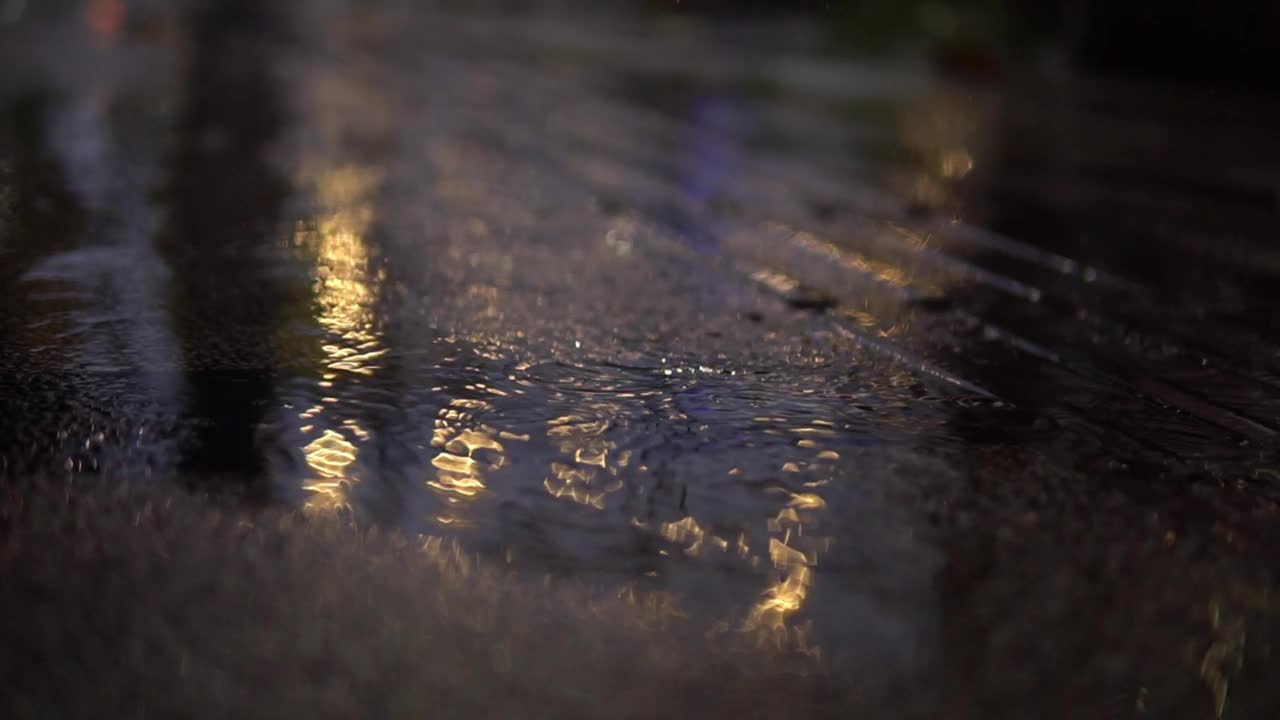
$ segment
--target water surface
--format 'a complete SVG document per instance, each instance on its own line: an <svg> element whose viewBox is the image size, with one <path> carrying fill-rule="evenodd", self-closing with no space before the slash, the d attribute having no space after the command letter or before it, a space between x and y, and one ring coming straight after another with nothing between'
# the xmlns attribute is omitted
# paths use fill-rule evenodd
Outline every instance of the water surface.
<svg viewBox="0 0 1280 720"><path fill-rule="evenodd" d="M865 66L782 48L761 52L714 25L617 15L511 17L429 13L396 3L317 3L285 11L232 1L206 10L136 10L119 30L49 13L0 26L8 67L0 91L0 478L59 476L243 493L247 499L440 537L517 568L669 591L698 611L816 649L843 677L918 682L964 717L1036 713L1256 717L1276 701L1267 683L1275 625L1277 335L1269 307L1278 270L1275 102L1094 79L1002 83L947 80L930 67Z"/></svg>

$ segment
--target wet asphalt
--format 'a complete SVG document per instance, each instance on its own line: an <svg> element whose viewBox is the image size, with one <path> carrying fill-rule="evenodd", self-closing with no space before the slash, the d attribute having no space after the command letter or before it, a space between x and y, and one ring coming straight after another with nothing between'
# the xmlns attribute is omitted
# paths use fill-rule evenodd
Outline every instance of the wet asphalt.
<svg viewBox="0 0 1280 720"><path fill-rule="evenodd" d="M233 2L179 9L135 5L118 25L71 10L26 15L0 28L0 255L0 482L142 483L308 513L343 513L361 523L454 540L485 558L523 570L670 592L700 612L776 630L803 627L835 674L930 686L961 717L1185 717L1265 717L1280 701L1269 683L1276 624L1280 332L1272 311L1280 268L1280 147L1271 136L1280 108L1268 95L1091 76L955 78L926 63L855 63L814 53L799 19L789 42L764 42L746 26L649 15L431 13L408 4L331 2L301 6Z"/></svg>

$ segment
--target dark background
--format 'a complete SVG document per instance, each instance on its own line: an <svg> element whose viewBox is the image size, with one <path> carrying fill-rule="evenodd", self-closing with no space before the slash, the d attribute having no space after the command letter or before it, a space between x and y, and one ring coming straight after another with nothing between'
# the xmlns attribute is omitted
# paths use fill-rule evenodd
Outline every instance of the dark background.
<svg viewBox="0 0 1280 720"><path fill-rule="evenodd" d="M725 19L796 14L826 16L831 27L833 51L852 55L920 48L954 64L970 65L977 61L1014 73L1046 51L1057 55L1074 69L1227 87L1278 90L1280 82L1271 68L1275 48L1280 47L1280 8L1274 3L1238 1L1218 2L1171 2L1160 0L1060 0L1044 2L1013 2L1009 0L908 0L903 2L795 0L642 0L644 7L661 12L718 15Z"/></svg>

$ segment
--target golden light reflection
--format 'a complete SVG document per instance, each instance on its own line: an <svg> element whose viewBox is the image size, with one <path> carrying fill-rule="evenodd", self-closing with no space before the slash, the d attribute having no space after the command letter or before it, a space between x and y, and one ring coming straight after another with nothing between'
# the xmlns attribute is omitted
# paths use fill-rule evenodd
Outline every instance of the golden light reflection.
<svg viewBox="0 0 1280 720"><path fill-rule="evenodd" d="M709 545L722 552L727 551L730 546L730 542L703 529L692 516L688 516L678 521L663 523L659 529L659 534L670 542L683 546L684 552L689 555L696 556L700 554L703 548ZM745 549L745 538L740 536L739 541L741 548Z"/></svg>
<svg viewBox="0 0 1280 720"><path fill-rule="evenodd" d="M341 434L332 430L325 430L323 434L307 445L303 451L308 464L318 477L309 480L303 485L310 494L305 507L312 510L323 509L332 510L346 505L346 494L349 483L347 479L347 468L356 460L356 447Z"/></svg>
<svg viewBox="0 0 1280 720"><path fill-rule="evenodd" d="M911 280L905 270L891 263L871 258L852 250L842 248L809 232L779 222L771 222L766 225L773 230L785 232L794 244L808 251L825 257L841 266L895 287L904 288L911 284ZM785 292L794 287L794 282L787 279L769 278L767 284L774 288Z"/></svg>
<svg viewBox="0 0 1280 720"><path fill-rule="evenodd" d="M381 170L358 166L349 166L321 174L315 182L317 199L327 213L319 218L314 229L300 228L295 237L295 242L313 252L315 257L313 282L319 314L317 320L329 333L332 342L323 346L330 370L367 374L375 368L370 363L385 353L373 328L373 302L382 277L371 269L366 235L373 222L373 209L370 196L383 177Z"/></svg>
<svg viewBox="0 0 1280 720"><path fill-rule="evenodd" d="M354 419L323 421L325 415L340 412L341 394L333 391L344 375L368 376L378 369L377 360L386 353L375 328L373 306L382 277L371 269L371 259L366 237L374 218L371 195L383 177L381 169L355 165L304 173L303 184L312 185L320 213L313 223L300 223L294 235L294 242L313 262L312 279L317 322L326 334L326 342L320 347L325 355L325 369L317 385L330 393L315 406L301 413L304 433L310 434L319 426L342 427L343 433L327 428L302 449L313 476L302 483L310 495L303 509L316 510L346 506L348 488L359 480L354 472L358 453L357 443L369 437Z"/></svg>
<svg viewBox="0 0 1280 720"><path fill-rule="evenodd" d="M775 578L748 614L744 624L744 630L760 633L762 637L780 646L789 645L794 649L817 653L819 648L810 647L803 627L791 625L788 620L803 607L812 583L812 569L817 563L817 553L829 549L830 538L814 536L805 530L816 526L817 514L826 508L826 501L814 493L791 493L787 503L767 524L768 530L776 536L769 540L768 557Z"/></svg>
<svg viewBox="0 0 1280 720"><path fill-rule="evenodd" d="M770 560L780 574L779 579L766 590L761 599L751 610L745 624L748 630L765 631L781 639L787 634L787 618L803 607L811 581L810 569L803 555L775 538L770 540L769 552Z"/></svg>
<svg viewBox="0 0 1280 720"><path fill-rule="evenodd" d="M809 597L819 556L830 550L831 538L817 533L827 508L826 499L812 491L794 492L775 487L771 492L783 494L783 502L775 515L765 521L765 530L769 533L765 553L752 552L747 531L737 530L735 536L721 537L691 513L675 521L658 523L653 529L661 537L679 550L659 550L659 555L670 556L677 552L694 558L710 553L722 553L726 561L746 563L754 569L766 569L769 574L768 583L737 626L739 630L755 637L756 641L782 649L818 656L822 650L812 644L809 623L795 621ZM779 472L815 475L814 480L798 483L811 490L829 485L831 465L816 461L840 457L836 452L822 449L821 439L835 434L834 423L817 420L786 429L803 437L794 447L813 453L815 460L789 460L780 465ZM782 417L756 416L752 422L771 425L790 425L793 421ZM574 418L558 418L552 421L553 427L572 426ZM632 524L640 528L651 527L647 523L633 517ZM743 475L740 467L727 470L730 477Z"/></svg>
<svg viewBox="0 0 1280 720"><path fill-rule="evenodd" d="M568 500L598 510L605 510L608 496L622 489L624 484L617 474L630 463L630 451L616 452L617 444L604 436L610 425L606 418L620 410L607 403L586 408L595 412L596 418L573 414L557 417L548 421L547 436L565 457L560 461L551 462L549 475L544 480L544 487L553 498Z"/></svg>
<svg viewBox="0 0 1280 720"><path fill-rule="evenodd" d="M505 433L476 422L474 413L491 408L486 402L469 398L455 398L438 412L431 442L432 446L441 449L430 462L435 469L435 476L426 482L427 486L441 495L446 503L448 509L434 518L439 524L455 527L468 525L469 521L460 513L466 502L475 498L486 491L485 475L499 469L506 464L505 446L497 439L522 440L521 436Z"/></svg>
<svg viewBox="0 0 1280 720"><path fill-rule="evenodd" d="M340 478L344 476L344 471L355 459L355 446L349 442L340 434L332 430L325 430L322 436L308 445L305 450L308 461L312 468L319 474L328 478Z"/></svg>

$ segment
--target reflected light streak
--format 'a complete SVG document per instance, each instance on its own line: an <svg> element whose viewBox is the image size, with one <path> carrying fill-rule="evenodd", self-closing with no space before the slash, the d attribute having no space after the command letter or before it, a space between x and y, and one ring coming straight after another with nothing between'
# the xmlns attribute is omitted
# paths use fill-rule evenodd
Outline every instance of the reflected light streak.
<svg viewBox="0 0 1280 720"><path fill-rule="evenodd" d="M788 632L787 619L801 608L806 600L811 580L811 571L803 554L775 538L770 538L769 557L774 566L781 574L780 579L774 583L764 592L761 600L750 610L744 626L749 631L763 632L779 643L785 642Z"/></svg>
<svg viewBox="0 0 1280 720"><path fill-rule="evenodd" d="M789 493L788 503L766 525L770 532L781 537L770 537L767 556L776 574L775 579L748 613L743 625L744 630L761 634L761 638L782 647L788 645L800 651L818 653L818 648L809 646L804 627L789 625L789 619L804 607L812 582L812 568L817 564L817 552L827 552L831 538L813 536L811 532L819 513L826 509L826 501L815 493ZM807 553L798 547L808 548Z"/></svg>
<svg viewBox="0 0 1280 720"><path fill-rule="evenodd" d="M323 211L312 226L300 225L294 236L295 245L308 254L314 264L312 273L317 322L327 335L327 342L321 346L325 359L325 371L317 386L331 391L344 375L368 376L378 369L376 362L386 352L374 327L374 304L382 276L371 271L371 259L366 237L373 222L373 207L369 198L383 177L380 169L360 166L347 166L324 170L304 179L314 187L315 197ZM329 428L302 449L314 476L302 485L310 494L304 510L329 509L346 506L348 488L359 479L353 472L359 452L356 443L369 436L352 418L342 422L316 423L327 413L337 413L341 405L341 393L333 392L299 416L309 427L342 425L345 435Z"/></svg>
<svg viewBox="0 0 1280 720"><path fill-rule="evenodd" d="M567 500L598 510L605 510L607 497L623 488L625 483L618 477L619 469L627 467L631 455L629 451L616 452L617 443L602 436L610 427L607 417L620 412L620 408L608 403L602 403L589 408L599 419L593 419L573 414L557 417L548 421L547 436L566 457L564 461L555 461L550 464L550 475L544 478L544 487L553 498Z"/></svg>
<svg viewBox="0 0 1280 720"><path fill-rule="evenodd" d="M688 516L678 521L665 523L660 526L659 534L670 542L684 546L684 553L696 557L708 543L716 549L723 552L729 550L730 542L708 532L698 524L692 516ZM740 553L745 547L745 538L739 537Z"/></svg>
<svg viewBox="0 0 1280 720"><path fill-rule="evenodd" d="M793 243L810 252L824 256L841 266L864 275L870 276L879 281L898 288L906 288L911 284L911 280L905 270L891 263L871 258L852 250L841 248L832 242L821 238L813 234L781 223L772 222L767 225L773 229L788 232Z"/></svg>
<svg viewBox="0 0 1280 720"><path fill-rule="evenodd" d="M321 436L304 447L303 451L308 465L318 477L307 481L303 487L310 493L304 509L315 510L323 509L331 510L347 506L346 494L349 483L347 479L347 469L356 459L356 447L341 434L332 430L325 430Z"/></svg>
<svg viewBox="0 0 1280 720"><path fill-rule="evenodd" d="M431 462L436 476L426 482L427 486L443 496L451 510L434 517L435 521L443 525L456 527L468 524L466 520L452 511L461 509L463 502L474 498L486 491L485 474L502 468L506 462L505 448L498 438L499 432L486 426L465 427L461 424L471 422L471 412L490 408L486 402L465 398L456 398L438 412L431 445L441 449ZM512 435L509 439L519 439Z"/></svg>

